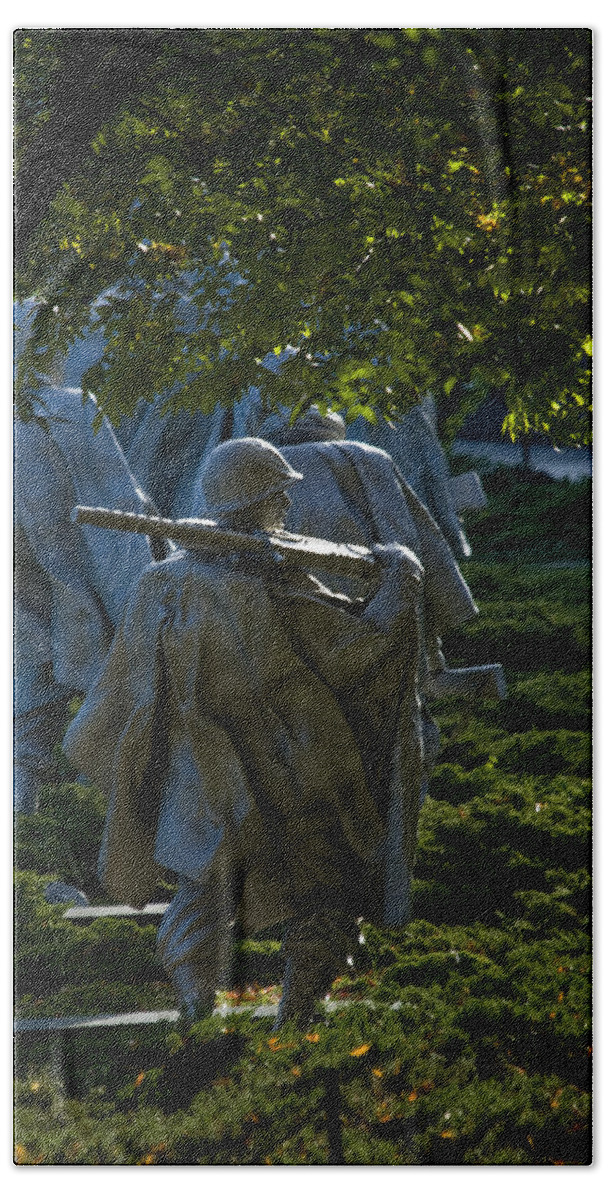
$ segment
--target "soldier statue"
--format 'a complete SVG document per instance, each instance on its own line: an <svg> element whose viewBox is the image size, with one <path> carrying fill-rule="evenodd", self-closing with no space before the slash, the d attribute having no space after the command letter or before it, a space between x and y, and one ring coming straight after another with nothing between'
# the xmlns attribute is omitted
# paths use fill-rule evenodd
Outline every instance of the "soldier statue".
<svg viewBox="0 0 608 1200"><path fill-rule="evenodd" d="M29 419L16 418L14 432L15 469L14 478L15 601L14 803L19 813L33 814L40 789L52 780L57 769L54 751L64 732L70 699L87 691L107 653L128 592L155 552L143 539L91 528L76 528L70 516L76 504L109 505L144 513L155 511L152 501L138 486L110 423L100 415L91 394L83 396L79 384L83 370L101 351L94 337L77 342L67 360L58 364L53 376L39 376ZM16 369L26 348L38 302L31 300L15 307L15 349Z"/></svg>
<svg viewBox="0 0 608 1200"><path fill-rule="evenodd" d="M97 782L109 801L101 863L106 889L116 901L141 906L150 898L165 868L178 875L178 888L159 929L159 950L188 1019L211 1012L216 990L229 985L234 926L249 936L282 923L286 969L278 1023L292 1019L304 1025L357 943L357 918L394 925L406 917L399 900L413 862L421 785L425 771L419 683L422 650L423 566L407 546L377 543L373 549L378 571L373 581L347 593L329 587L293 561L244 550L222 554L184 548L145 569L127 607L105 663L66 735L65 751L78 769ZM292 489L303 476L278 449L259 437L224 441L208 456L202 476L206 516L227 530L266 535L283 528Z"/></svg>
<svg viewBox="0 0 608 1200"><path fill-rule="evenodd" d="M41 384L31 420L15 422L15 630L14 801L17 812L34 813L39 790L53 779L55 767L54 749L64 733L69 700L88 689L107 653L128 592L152 557L145 540L72 524L71 512L76 503L108 504L146 513L155 507L138 487L109 423L105 419L96 435L92 429L97 407L90 397L84 403L77 390Z"/></svg>

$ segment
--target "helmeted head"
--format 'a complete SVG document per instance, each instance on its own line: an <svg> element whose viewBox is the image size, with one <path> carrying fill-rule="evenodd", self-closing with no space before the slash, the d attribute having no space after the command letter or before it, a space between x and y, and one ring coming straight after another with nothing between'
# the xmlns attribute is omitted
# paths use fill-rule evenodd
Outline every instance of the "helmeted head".
<svg viewBox="0 0 608 1200"><path fill-rule="evenodd" d="M346 426L344 420L339 414L332 411L322 414L317 405L311 405L294 420L290 409L284 406L269 413L260 401L250 405L245 421L247 431L253 435L266 439L276 446L286 446L312 442L344 440L346 436Z"/></svg>
<svg viewBox="0 0 608 1200"><path fill-rule="evenodd" d="M330 412L322 415L317 406L312 406L302 415L291 422L289 412L282 414L271 414L264 422L259 431L261 436L270 439L276 446L286 446L312 442L340 441L345 439L346 429L344 420L338 413Z"/></svg>
<svg viewBox="0 0 608 1200"><path fill-rule="evenodd" d="M201 474L201 482L205 503L205 515L221 522L243 511L252 509L273 497L281 495L291 485L302 478L302 474L294 470L280 452L274 446L260 438L240 438L222 442L212 451L203 466Z"/></svg>

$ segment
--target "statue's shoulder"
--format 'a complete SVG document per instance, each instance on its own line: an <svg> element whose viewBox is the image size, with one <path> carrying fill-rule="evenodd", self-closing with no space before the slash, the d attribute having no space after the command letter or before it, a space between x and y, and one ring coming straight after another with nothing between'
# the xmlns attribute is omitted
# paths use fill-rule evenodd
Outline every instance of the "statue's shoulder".
<svg viewBox="0 0 608 1200"><path fill-rule="evenodd" d="M232 573L219 559L214 561L180 548L163 561L150 563L144 570L131 597L132 616L137 623L155 622L178 610L195 608L202 615L215 610L220 600L226 596Z"/></svg>
<svg viewBox="0 0 608 1200"><path fill-rule="evenodd" d="M342 447L354 464L360 466L364 469L372 469L385 473L394 469L394 462L391 456L387 451L380 447L356 441L347 440L337 445Z"/></svg>
<svg viewBox="0 0 608 1200"><path fill-rule="evenodd" d="M159 562L151 562L146 568L144 575L151 579L178 579L189 574L205 576L212 575L229 567L234 555L223 555L216 553L206 553L201 550L182 547L177 547L169 556Z"/></svg>
<svg viewBox="0 0 608 1200"><path fill-rule="evenodd" d="M141 596L159 596L164 592L182 588L186 585L188 579L197 573L199 566L195 557L186 550L179 548L163 560L150 562L143 571L139 579L138 591Z"/></svg>
<svg viewBox="0 0 608 1200"><path fill-rule="evenodd" d="M154 591L158 593L164 590L175 590L193 586L202 589L216 590L226 585L226 581L242 573L238 568L238 554L234 553L227 555L207 554L192 549L178 548L167 558L159 562L152 562L145 569L140 578L140 587L149 592ZM242 576L246 579L250 576L246 573Z"/></svg>
<svg viewBox="0 0 608 1200"><path fill-rule="evenodd" d="M142 573L141 579L149 581L151 583L172 577L184 570L186 555L186 551L180 548L175 550L167 557L159 561L153 561L148 564Z"/></svg>

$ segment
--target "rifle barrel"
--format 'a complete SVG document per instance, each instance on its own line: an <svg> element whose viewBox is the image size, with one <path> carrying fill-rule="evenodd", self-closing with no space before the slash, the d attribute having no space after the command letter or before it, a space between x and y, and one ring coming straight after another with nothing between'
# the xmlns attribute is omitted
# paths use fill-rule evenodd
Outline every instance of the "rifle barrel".
<svg viewBox="0 0 608 1200"><path fill-rule="evenodd" d="M237 551L251 551L266 555L270 554L278 560L305 570L327 570L361 579L370 580L378 576L379 567L370 547L338 543L282 531L275 534L249 534L220 527L214 520L202 518L173 520L162 517L87 506L77 506L73 513L74 522L89 524L111 531L142 534L171 540L186 547L224 555Z"/></svg>

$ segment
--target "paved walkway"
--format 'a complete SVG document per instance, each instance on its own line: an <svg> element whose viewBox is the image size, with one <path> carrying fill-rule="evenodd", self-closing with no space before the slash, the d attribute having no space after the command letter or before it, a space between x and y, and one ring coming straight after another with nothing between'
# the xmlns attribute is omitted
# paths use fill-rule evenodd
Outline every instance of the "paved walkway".
<svg viewBox="0 0 608 1200"><path fill-rule="evenodd" d="M181 1015L178 1009L150 1011L52 1018L48 1017L18 1019L14 1023L14 1033L51 1033L100 1028L111 1028L140 1025L151 1025L163 1023L176 1023ZM234 1005L222 1004L215 1007L212 1017L225 1019L234 1015L247 1014L256 1018L274 1018L278 1012L278 1004L246 1004ZM361 1000L323 1000L323 1006L327 1012L333 1012L351 1005L364 1005L370 1008L377 1008L377 1003L369 998ZM403 1006L403 1002L398 1000L387 1006L396 1012Z"/></svg>
<svg viewBox="0 0 608 1200"><path fill-rule="evenodd" d="M545 473L557 480L567 479L573 483L592 476L592 456L589 448L556 450L549 446L541 445L534 445L530 448L529 457L530 465L533 470ZM515 467L523 465L523 451L520 445L507 442L489 442L461 439L456 438L452 445L451 452L454 456L464 455L496 464Z"/></svg>

